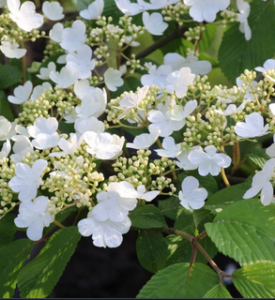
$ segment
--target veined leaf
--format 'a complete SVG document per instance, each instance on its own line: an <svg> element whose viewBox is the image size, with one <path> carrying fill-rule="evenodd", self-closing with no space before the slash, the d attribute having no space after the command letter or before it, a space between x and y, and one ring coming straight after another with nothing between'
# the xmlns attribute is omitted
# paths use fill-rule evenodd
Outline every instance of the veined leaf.
<svg viewBox="0 0 275 300"><path fill-rule="evenodd" d="M214 271L207 266L199 263L192 265L191 270L189 263L177 263L179 264L174 264L164 269L152 277L141 290L136 298L202 298L208 290L218 283L218 277Z"/></svg>
<svg viewBox="0 0 275 300"><path fill-rule="evenodd" d="M262 169L267 160L271 158L266 154L265 149L263 149L255 148L254 150L249 153L246 154L247 159L253 163L258 167L261 169Z"/></svg>
<svg viewBox="0 0 275 300"><path fill-rule="evenodd" d="M263 206L258 199L250 199L240 201L228 207L216 216L213 223L204 224L208 235L216 245L220 252L233 258L243 266L249 264L267 260L275 261L275 234L274 230L275 218L275 205Z"/></svg>
<svg viewBox="0 0 275 300"><path fill-rule="evenodd" d="M159 200L158 203L158 207L160 211L164 216L169 218L173 220L175 220L179 211L182 207L180 204L179 199L175 197L169 197L168 199L164 200Z"/></svg>
<svg viewBox="0 0 275 300"><path fill-rule="evenodd" d="M5 89L12 86L20 81L22 77L22 72L18 70L19 69L15 67L10 65L4 65L0 66L0 90Z"/></svg>
<svg viewBox="0 0 275 300"><path fill-rule="evenodd" d="M13 298L14 290L16 286L18 272L19 272L23 264L29 257L33 244L32 240L26 239L20 239L0 247L0 296L2 298Z"/></svg>
<svg viewBox="0 0 275 300"><path fill-rule="evenodd" d="M20 272L18 276L18 285L22 297L27 298L44 298L49 295L61 276L68 262L75 250L77 244L81 236L78 232L77 227L66 227L54 233L37 257L25 266Z"/></svg>
<svg viewBox="0 0 275 300"><path fill-rule="evenodd" d="M235 271L232 276L233 283L244 298L275 298L275 286L274 282L275 274L275 262L271 261L264 261L266 262L261 262L246 266L242 268Z"/></svg>
<svg viewBox="0 0 275 300"><path fill-rule="evenodd" d="M271 1L253 1L250 3L251 7L251 11L248 20L252 33L252 38L248 41L245 40L244 34L239 31L239 23L234 24L229 30L225 32L221 46L219 50L219 59L221 68L224 73L232 83L235 83L236 78L246 69L252 70L258 66L262 66L266 59L273 57L275 50L275 44L269 42L275 40L275 30L266 30L275 27L275 17L274 19L275 12L274 1L270 0Z"/></svg>
<svg viewBox="0 0 275 300"><path fill-rule="evenodd" d="M139 234L136 245L137 250L137 254L139 261L144 268L149 271L153 273L157 272L165 267L166 259L168 254L167 245L163 236L160 232L146 231L141 231Z"/></svg>
<svg viewBox="0 0 275 300"><path fill-rule="evenodd" d="M217 285L216 285L205 294L203 298L209 298L211 299L216 298L223 299L228 298L232 298L232 297L224 285L219 285L221 284Z"/></svg>

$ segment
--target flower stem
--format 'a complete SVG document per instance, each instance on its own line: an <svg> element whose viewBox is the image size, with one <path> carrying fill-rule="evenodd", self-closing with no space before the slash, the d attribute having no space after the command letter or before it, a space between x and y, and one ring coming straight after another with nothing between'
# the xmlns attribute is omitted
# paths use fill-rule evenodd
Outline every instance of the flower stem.
<svg viewBox="0 0 275 300"><path fill-rule="evenodd" d="M226 174L223 167L222 169L221 167L221 175L224 182L226 186L226 187L230 187L230 184L227 178Z"/></svg>
<svg viewBox="0 0 275 300"><path fill-rule="evenodd" d="M65 226L58 221L56 220L54 220L53 223L60 228L62 228L60 229L67 227Z"/></svg>

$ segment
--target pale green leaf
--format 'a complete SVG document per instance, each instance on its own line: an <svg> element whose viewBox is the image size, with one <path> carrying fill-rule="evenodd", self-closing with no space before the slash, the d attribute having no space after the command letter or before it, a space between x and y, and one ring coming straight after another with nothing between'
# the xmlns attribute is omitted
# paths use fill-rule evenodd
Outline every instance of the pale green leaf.
<svg viewBox="0 0 275 300"><path fill-rule="evenodd" d="M141 290L136 298L202 298L208 290L218 283L218 277L214 271L207 266L199 263L193 264L190 271L190 263L177 263L179 264L174 264L164 269L152 277Z"/></svg>
<svg viewBox="0 0 275 300"><path fill-rule="evenodd" d="M139 233L136 245L137 252L137 256L141 265L147 270L153 273L157 272L165 267L166 259L168 254L167 245L163 236L160 232L146 231L141 231Z"/></svg>
<svg viewBox="0 0 275 300"><path fill-rule="evenodd" d="M17 279L17 275L23 264L28 258L33 245L32 241L28 239L20 239L0 247L0 296L2 298L13 298L14 290L16 286Z"/></svg>
<svg viewBox="0 0 275 300"><path fill-rule="evenodd" d="M58 281L74 251L81 236L78 232L77 227L66 227L54 233L37 257L25 266L20 272L18 276L18 284L21 295L24 298L44 298L48 296Z"/></svg>
<svg viewBox="0 0 275 300"><path fill-rule="evenodd" d="M253 163L258 167L261 169L262 169L267 160L271 158L266 154L265 149L254 148L252 151L246 154L246 158Z"/></svg>
<svg viewBox="0 0 275 300"><path fill-rule="evenodd" d="M274 282L275 278L275 262L271 261L264 261L266 262L261 262L246 266L242 268L235 271L232 275L232 279L235 286L244 298L275 298L275 286Z"/></svg>
<svg viewBox="0 0 275 300"><path fill-rule="evenodd" d="M236 260L240 265L244 265L266 260L275 261L275 233L274 229L275 219L275 205L263 206L258 199L248 199L239 201L223 210L223 211L216 216L213 223L204 224L208 235L216 245L220 252Z"/></svg>
<svg viewBox="0 0 275 300"><path fill-rule="evenodd" d="M228 298L232 298L232 297L224 285L219 285L221 284L217 285L216 285L206 293L203 297L204 298L209 298L211 299L216 298L223 299Z"/></svg>

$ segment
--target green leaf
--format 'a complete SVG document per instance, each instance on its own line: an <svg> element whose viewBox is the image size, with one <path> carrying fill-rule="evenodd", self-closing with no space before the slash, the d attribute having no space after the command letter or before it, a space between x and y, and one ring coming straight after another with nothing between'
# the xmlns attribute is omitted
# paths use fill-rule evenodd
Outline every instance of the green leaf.
<svg viewBox="0 0 275 300"><path fill-rule="evenodd" d="M86 9L87 9L87 7L93 2L90 0L71 0L72 3L78 11L80 11Z"/></svg>
<svg viewBox="0 0 275 300"><path fill-rule="evenodd" d="M243 198L243 196L247 190L251 187L251 183L249 179L246 182L225 188L221 190L209 197L204 208L205 209L209 210L213 213L215 214L220 212L227 207L231 205L237 201Z"/></svg>
<svg viewBox="0 0 275 300"><path fill-rule="evenodd" d="M262 169L267 160L271 158L266 154L265 149L255 148L252 151L246 154L246 158L253 163L258 167L261 169Z"/></svg>
<svg viewBox="0 0 275 300"><path fill-rule="evenodd" d="M129 213L129 218L131 219L132 225L132 226L140 229L159 228L167 227L166 221L165 220L163 216L157 207L153 205L150 204L148 205L137 206L134 210Z"/></svg>
<svg viewBox="0 0 275 300"><path fill-rule="evenodd" d="M131 91L135 92L139 86L141 86L140 80L137 78L133 76L129 76L124 79L124 83L123 86L119 87L117 90L117 91L111 93L113 99L114 98L119 97L122 93L126 91L126 92L130 92Z"/></svg>
<svg viewBox="0 0 275 300"><path fill-rule="evenodd" d="M141 265L147 270L153 273L157 272L165 267L166 260L168 253L167 249L167 245L163 236L160 232L146 231L141 231L139 233L136 245L137 252L137 256Z"/></svg>
<svg viewBox="0 0 275 300"><path fill-rule="evenodd" d="M158 203L158 207L161 213L166 217L171 218L169 219L175 220L177 217L178 211L183 208L182 207L178 198L172 196L165 200L159 200Z"/></svg>
<svg viewBox="0 0 275 300"><path fill-rule="evenodd" d="M271 1L251 1L251 10L248 21L252 31L252 38L248 41L245 40L244 34L239 31L239 23L235 24L225 32L222 43L220 48L218 57L222 71L232 83L235 83L236 78L246 69L252 70L257 66L261 66L267 58L273 57L275 50L275 44L269 42L275 40L275 30L266 30L275 27L275 17L274 19L275 11L274 2L270 0Z"/></svg>
<svg viewBox="0 0 275 300"><path fill-rule="evenodd" d="M13 240L15 232L16 232L16 227L14 221L15 215L13 214L8 214L1 218L0 221L0 244L1 246L10 242Z"/></svg>
<svg viewBox="0 0 275 300"><path fill-rule="evenodd" d="M137 296L137 298L202 298L205 294L213 285L218 284L218 277L214 271L207 266L199 263L193 264L190 271L190 263L177 263L179 264L174 264L164 269L152 277L141 290Z"/></svg>
<svg viewBox="0 0 275 300"><path fill-rule="evenodd" d="M214 40L216 35L217 27L215 24L206 24L205 27L205 31L203 32L202 39L201 39L198 44L200 53L201 52L204 52L208 50Z"/></svg>
<svg viewBox="0 0 275 300"><path fill-rule="evenodd" d="M203 297L204 298L211 298L209 299L216 298L222 299L227 298L232 298L232 297L224 285L219 285L221 284L217 285L216 285L206 293Z"/></svg>
<svg viewBox="0 0 275 300"><path fill-rule="evenodd" d="M33 245L32 241L28 239L20 239L0 247L0 296L2 298L13 298L14 290L16 286L17 279L17 275L23 264L28 258Z"/></svg>
<svg viewBox="0 0 275 300"><path fill-rule="evenodd" d="M239 201L223 210L223 211L216 216L213 223L204 224L208 235L216 245L220 252L231 257L232 258L243 266L244 265L266 260L275 261L275 233L274 229L275 219L275 205L263 206L258 199L248 199Z"/></svg>
<svg viewBox="0 0 275 300"><path fill-rule="evenodd" d="M123 14L118 8L114 0L104 0L104 10L102 15L107 17L111 16L112 17L114 22L117 23L119 19L119 17L123 16ZM135 22L134 24L136 24Z"/></svg>
<svg viewBox="0 0 275 300"><path fill-rule="evenodd" d="M37 257L25 266L20 272L18 276L18 284L21 295L24 298L44 298L49 295L61 276L68 262L75 250L77 244L81 236L78 232L77 227L66 227L54 233Z"/></svg>
<svg viewBox="0 0 275 300"><path fill-rule="evenodd" d="M271 261L264 261L266 262L261 262L246 266L242 268L235 271L232 276L233 283L244 298L275 298L275 286L274 282L275 274L275 262Z"/></svg>
<svg viewBox="0 0 275 300"><path fill-rule="evenodd" d="M16 84L21 80L22 76L22 72L18 70L19 69L15 67L10 65L3 65L1 66L0 67L0 90L5 89L12 86Z"/></svg>

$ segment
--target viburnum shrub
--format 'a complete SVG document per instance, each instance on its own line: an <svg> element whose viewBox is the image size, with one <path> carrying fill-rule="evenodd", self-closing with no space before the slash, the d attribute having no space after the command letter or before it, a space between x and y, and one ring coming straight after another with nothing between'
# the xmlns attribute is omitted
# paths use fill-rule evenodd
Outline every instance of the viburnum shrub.
<svg viewBox="0 0 275 300"><path fill-rule="evenodd" d="M12 297L17 284L22 298L47 297L57 283L81 238L91 238L91 247L116 248L123 244L123 235L132 230L138 231L137 256L142 266L154 274L138 294L137 298L231 298L223 280L229 277L244 298L275 298L275 201L273 189L275 182L275 104L274 100L275 64L275 10L274 0L231 1L225 0L111 0L36 1L1 0L0 31L1 35L0 96L0 200L0 296L6 298ZM231 274L221 269L215 262L216 253L227 255L241 266ZM42 60L36 62L31 48L40 40L44 46ZM45 245L35 258L28 260L33 247L42 241ZM24 230L25 238L14 238L15 232Z"/></svg>

